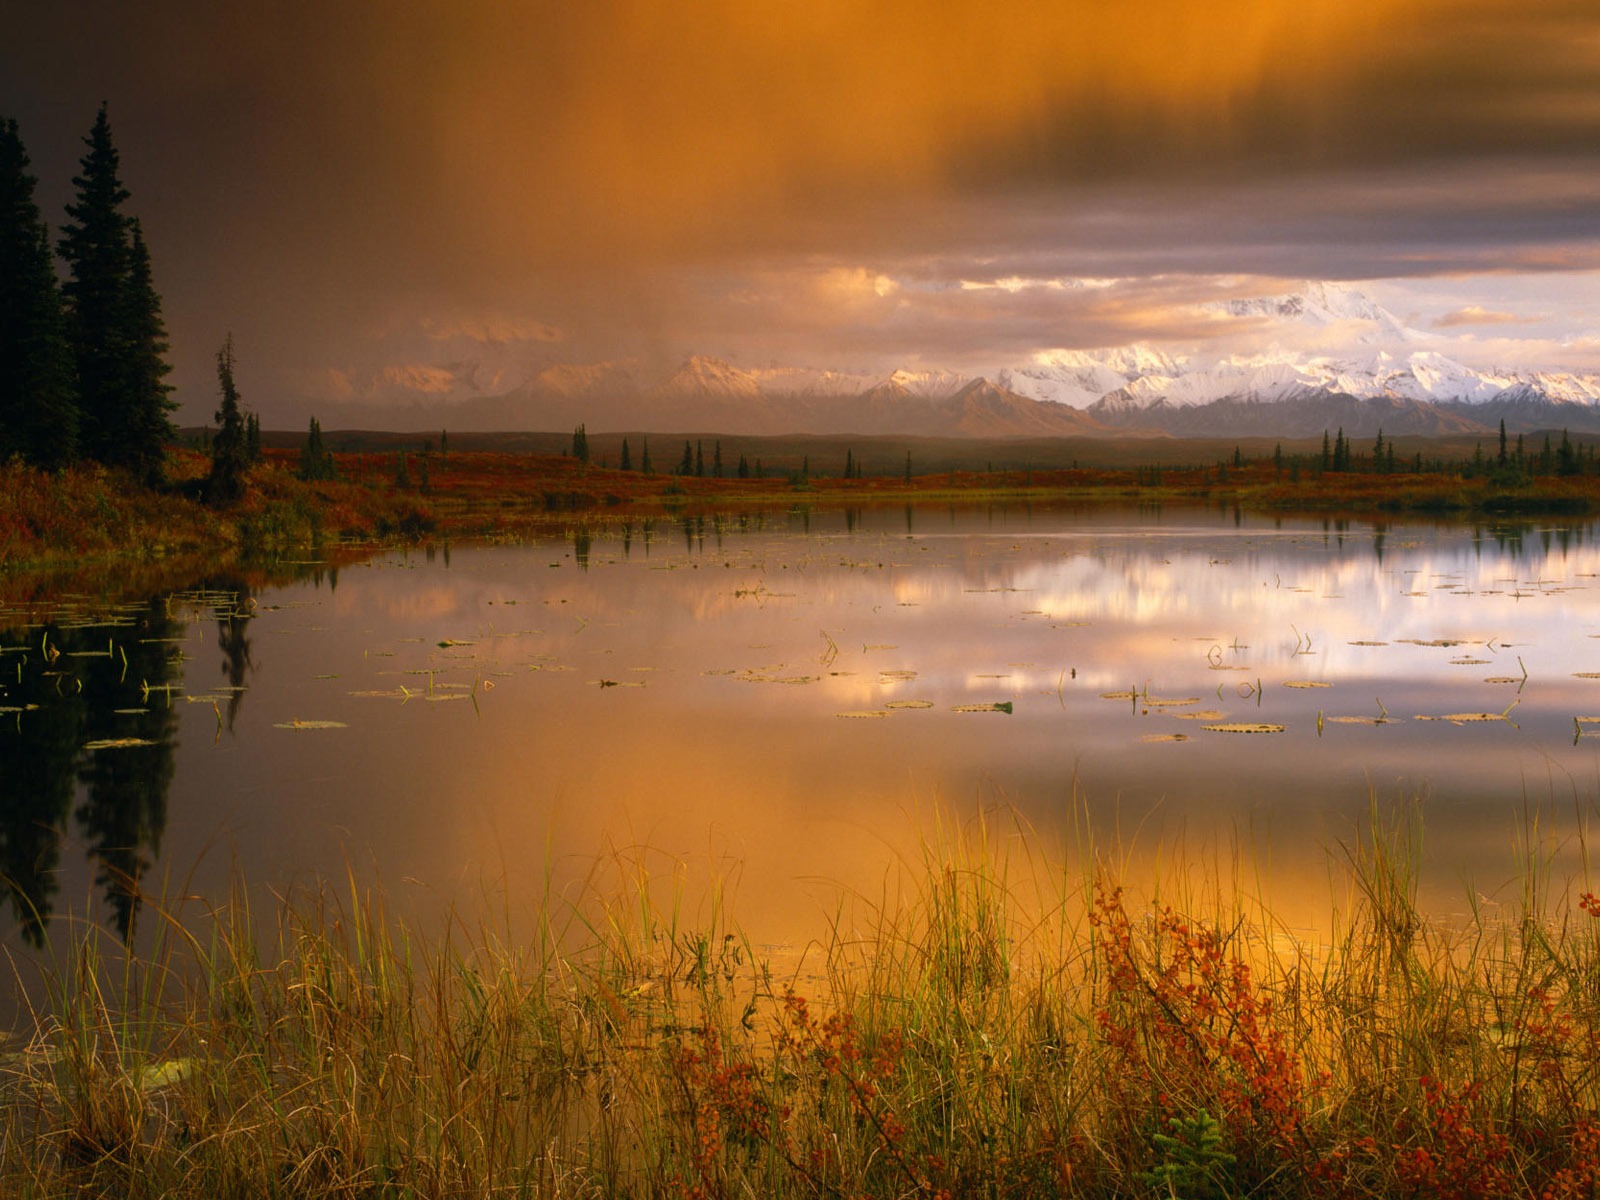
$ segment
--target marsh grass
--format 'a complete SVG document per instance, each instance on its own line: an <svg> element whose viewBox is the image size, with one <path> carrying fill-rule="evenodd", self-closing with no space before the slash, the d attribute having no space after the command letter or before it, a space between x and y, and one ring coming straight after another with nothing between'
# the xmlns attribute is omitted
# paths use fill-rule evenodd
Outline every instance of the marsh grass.
<svg viewBox="0 0 1600 1200"><path fill-rule="evenodd" d="M1551 874L1548 841L1530 818L1518 901L1499 917L1480 907L1448 924L1418 913L1419 825L1374 818L1359 841L1334 849L1334 921L1325 937L1297 935L1275 918L1246 857L1210 865L1173 847L1159 873L1141 881L1091 850L1063 868L1025 832L990 825L936 834L881 897L845 896L808 954L811 986L759 959L718 887L692 905L682 884L627 860L569 897L551 890L528 934L456 921L427 939L413 934L355 879L253 913L242 886L223 904L187 917L169 904L148 950L136 956L84 929L49 969L24 1044L0 1066L0 1195L359 1197L530 1196L1593 1196L1600 1153L1600 898Z"/></svg>

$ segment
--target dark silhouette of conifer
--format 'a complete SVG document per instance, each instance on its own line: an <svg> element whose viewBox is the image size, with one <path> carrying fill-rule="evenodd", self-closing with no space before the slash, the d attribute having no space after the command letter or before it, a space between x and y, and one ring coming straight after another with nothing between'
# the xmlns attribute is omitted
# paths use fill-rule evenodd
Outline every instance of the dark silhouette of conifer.
<svg viewBox="0 0 1600 1200"><path fill-rule="evenodd" d="M46 228L33 197L36 179L28 173L29 161L14 120L0 121L0 463L15 455L39 467L57 468L73 460L77 446L77 401L73 366Z"/></svg>
<svg viewBox="0 0 1600 1200"><path fill-rule="evenodd" d="M124 338L129 351L125 365L125 439L120 460L149 481L159 481L162 474L166 447L176 433L169 416L177 404L170 399L171 386L164 382L172 367L164 359L169 349L159 296L154 287L150 258L138 219L131 221L130 270L124 310Z"/></svg>
<svg viewBox="0 0 1600 1200"><path fill-rule="evenodd" d="M66 209L72 220L64 229L58 247L71 273L63 288L68 312L68 331L78 371L80 403L79 443L86 454L112 465L126 466L147 479L159 478L166 442L171 437L169 387L163 382L170 369L163 359L168 349L159 296L154 287L149 254L138 224L120 211L129 194L117 177L119 158L112 141L105 105L85 142L89 152L80 160L83 173L74 179L77 200Z"/></svg>
<svg viewBox="0 0 1600 1200"><path fill-rule="evenodd" d="M632 471L632 465L631 455L628 440L624 437L621 447L619 465L619 469L623 471Z"/></svg>
<svg viewBox="0 0 1600 1200"><path fill-rule="evenodd" d="M335 478L335 470L332 454L325 449L319 422L316 417L310 417L308 435L302 450L298 474L301 479L310 481L329 480Z"/></svg>
<svg viewBox="0 0 1600 1200"><path fill-rule="evenodd" d="M218 428L212 440L212 463L205 487L206 501L215 506L233 505L244 495L244 476L249 464L246 424L234 378L235 362L231 332L216 355L218 382L221 401L215 416Z"/></svg>

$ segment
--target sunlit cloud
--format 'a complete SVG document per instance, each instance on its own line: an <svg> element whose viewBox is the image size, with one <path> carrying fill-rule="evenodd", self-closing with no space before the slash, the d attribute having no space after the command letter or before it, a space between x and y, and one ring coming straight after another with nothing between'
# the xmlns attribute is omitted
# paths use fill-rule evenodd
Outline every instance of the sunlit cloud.
<svg viewBox="0 0 1600 1200"><path fill-rule="evenodd" d="M186 411L210 413L212 350L230 328L264 398L303 371L350 370L354 387L384 366L489 353L489 376L569 361L737 352L745 361L934 358L947 347L964 361L1140 338L1209 339L1220 331L1175 300L1136 304L1128 294L1167 279L1419 279L1466 273L1600 270L1600 80L1593 68L1600 12L1584 0L1143 0L1125 4L938 1L906 11L839 0L779 8L716 0L669 12L648 0L503 6L482 0L338 10L294 0L264 15L219 5L97 6L99 38L84 40L81 6L26 6L0 54L0 112L17 116L54 212L64 199L94 103L108 97L131 189L157 259ZM1460 294L1449 312L1559 312ZM1080 304L1087 283L1117 302Z"/></svg>

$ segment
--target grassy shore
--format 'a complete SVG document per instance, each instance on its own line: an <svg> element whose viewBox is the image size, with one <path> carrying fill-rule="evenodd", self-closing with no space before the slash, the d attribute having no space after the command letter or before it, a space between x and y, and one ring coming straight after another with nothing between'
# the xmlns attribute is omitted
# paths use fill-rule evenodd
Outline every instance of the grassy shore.
<svg viewBox="0 0 1600 1200"><path fill-rule="evenodd" d="M532 936L514 941L483 929L419 941L355 885L254 915L241 894L199 919L166 922L149 953L135 959L85 933L52 969L26 1042L0 1065L0 1193L10 1197L492 1197L1594 1196L1600 1172L1600 898L1529 871L1518 910L1445 928L1415 908L1415 828L1379 829L1349 855L1348 890L1330 935L1307 945L1230 885L1167 886L1137 897L1103 870L1062 870L978 845L927 849L909 903L824 935L808 952L827 980L804 995L757 958L731 912L715 905L696 922L640 889L547 901Z"/></svg>

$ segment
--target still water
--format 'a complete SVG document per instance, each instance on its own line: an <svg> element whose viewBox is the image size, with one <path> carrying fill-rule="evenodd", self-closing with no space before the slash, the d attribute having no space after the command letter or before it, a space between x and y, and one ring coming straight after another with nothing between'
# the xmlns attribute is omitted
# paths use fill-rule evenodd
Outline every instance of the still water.
<svg viewBox="0 0 1600 1200"><path fill-rule="evenodd" d="M398 911L519 922L545 895L621 875L726 880L738 917L757 939L804 939L848 891L871 896L923 843L976 820L1055 855L1248 852L1250 878L1292 908L1301 893L1325 894L1330 867L1374 811L1420 807L1430 902L1445 907L1504 888L1533 824L1567 871L1582 868L1574 836L1600 797L1600 531L1587 524L1510 528L1297 521L1211 513L1001 508L843 511L669 521L529 543L389 552L336 572L309 565L298 582L254 591L228 579L108 608L92 597L66 597L43 617L0 613L0 867L9 885L6 942L37 942L69 912L127 931L157 895L218 899L236 876L267 893L347 874L380 883Z"/></svg>

